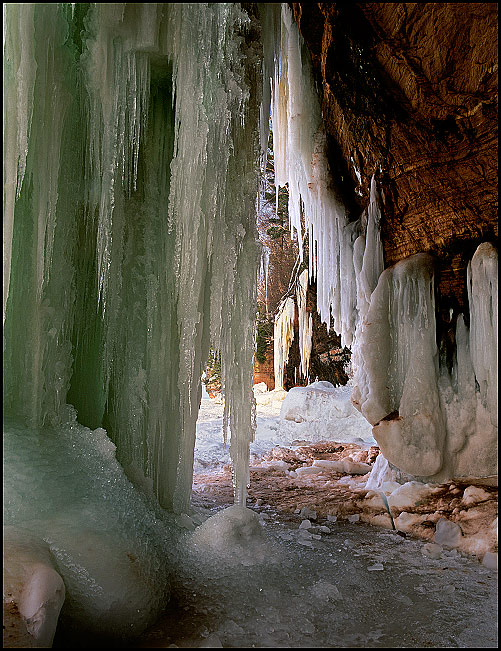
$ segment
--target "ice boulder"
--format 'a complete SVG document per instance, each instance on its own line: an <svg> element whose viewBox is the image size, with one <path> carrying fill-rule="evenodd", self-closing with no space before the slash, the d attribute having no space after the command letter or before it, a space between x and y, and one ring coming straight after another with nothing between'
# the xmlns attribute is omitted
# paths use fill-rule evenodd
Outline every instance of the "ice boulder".
<svg viewBox="0 0 501 651"><path fill-rule="evenodd" d="M444 518L440 518L436 524L436 529L434 538L435 542L446 547L456 547L460 544L462 537L462 531L459 525Z"/></svg>
<svg viewBox="0 0 501 651"><path fill-rule="evenodd" d="M330 382L320 381L311 384L306 387L295 387L289 390L283 401L280 413L280 422L278 430L278 434L281 439L287 441L302 439L314 442L327 441L353 442L374 444L376 440L372 436L372 427L368 422L354 407L351 402L351 386L334 387Z"/></svg>

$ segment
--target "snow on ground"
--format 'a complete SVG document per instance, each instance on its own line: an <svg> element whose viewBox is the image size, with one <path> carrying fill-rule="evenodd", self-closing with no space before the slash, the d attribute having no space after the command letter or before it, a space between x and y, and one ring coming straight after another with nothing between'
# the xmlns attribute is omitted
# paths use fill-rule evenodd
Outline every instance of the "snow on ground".
<svg viewBox="0 0 501 651"><path fill-rule="evenodd" d="M290 447L323 441L334 441L342 443L356 443L364 448L375 445L371 426L352 405L350 399L351 387L334 387L328 382L317 382L307 387L296 387L288 392L280 391L264 392L259 384L254 387L257 415L257 428L254 442L250 445L251 465L256 463L267 453L277 446L286 446ZM195 472L205 472L219 470L230 463L229 445L225 446L222 434L223 403L203 396L198 419L194 468Z"/></svg>
<svg viewBox="0 0 501 651"><path fill-rule="evenodd" d="M272 506L281 512L294 513L305 507L312 508L320 513L345 520L356 520L384 528L393 528L431 544L444 545L475 556L486 566L497 567L497 488L477 481L436 484L425 484L390 467L382 456L365 421L356 429L356 419L360 417L350 403L350 387L333 387L328 383L318 382L305 388L296 388L289 391L280 407L276 399L257 390L257 431L251 450L249 498ZM202 400L195 452L194 501L201 497L221 506L231 504L231 477L229 453L222 441L222 405L212 400Z"/></svg>

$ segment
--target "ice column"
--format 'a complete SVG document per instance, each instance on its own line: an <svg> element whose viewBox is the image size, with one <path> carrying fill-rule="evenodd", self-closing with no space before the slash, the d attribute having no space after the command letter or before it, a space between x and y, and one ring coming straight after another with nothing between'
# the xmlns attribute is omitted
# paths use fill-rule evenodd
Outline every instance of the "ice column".
<svg viewBox="0 0 501 651"><path fill-rule="evenodd" d="M435 335L435 314L432 259L425 254L417 254L384 271L372 296L366 318L362 323L356 340L360 350L355 376L359 407L364 416L375 426L374 433L384 456L404 471L417 476L430 476L440 471L446 432L438 395L438 354Z"/></svg>
<svg viewBox="0 0 501 651"><path fill-rule="evenodd" d="M303 377L308 379L308 374L312 343L312 333L313 329L312 322L312 314L306 310L308 282L308 271L306 268L299 277L296 291L299 319L299 345L301 364L301 373Z"/></svg>
<svg viewBox="0 0 501 651"><path fill-rule="evenodd" d="M492 424L497 428L498 372L498 258L497 251L491 243L483 243L477 249L468 267L467 287L470 310L470 349L473 368L478 386L478 391L481 402L490 415Z"/></svg>
<svg viewBox="0 0 501 651"><path fill-rule="evenodd" d="M275 389L284 389L284 370L288 360L289 349L294 337L294 328L293 328L295 312L295 305L293 297L288 297L283 301L279 307L275 317L274 330L274 363Z"/></svg>

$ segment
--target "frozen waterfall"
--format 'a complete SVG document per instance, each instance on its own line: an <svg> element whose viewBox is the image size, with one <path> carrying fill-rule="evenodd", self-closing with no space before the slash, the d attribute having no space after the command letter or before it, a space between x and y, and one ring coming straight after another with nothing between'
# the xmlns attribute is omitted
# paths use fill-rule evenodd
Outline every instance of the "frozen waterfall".
<svg viewBox="0 0 501 651"><path fill-rule="evenodd" d="M251 383L258 251L256 240L255 207L258 167L258 127L261 54L249 34L256 21L236 5L126 4L48 5L9 5L6 10L5 79L5 239L5 403L7 417L35 428L59 424L67 401L76 407L79 422L90 427L104 426L117 447L117 456L131 477L143 477L163 506L182 512L189 505L196 419L201 395L201 376L210 345L222 352L227 427L230 432L237 501L245 500L246 450L253 435Z"/></svg>

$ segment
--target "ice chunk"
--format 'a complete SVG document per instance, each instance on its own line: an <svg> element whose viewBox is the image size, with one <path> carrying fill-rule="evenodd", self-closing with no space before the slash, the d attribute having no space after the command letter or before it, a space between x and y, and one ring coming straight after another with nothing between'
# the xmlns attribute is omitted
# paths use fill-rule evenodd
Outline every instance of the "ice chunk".
<svg viewBox="0 0 501 651"><path fill-rule="evenodd" d="M441 557L443 549L442 546L434 543L425 543L421 549L421 553L425 556L434 559L438 559Z"/></svg>
<svg viewBox="0 0 501 651"><path fill-rule="evenodd" d="M304 438L313 442L329 440L344 442L361 442L374 443L371 426L366 420L353 406L351 400L351 387L347 386L335 387L329 382L322 381L313 383L305 387L293 387L286 395L280 411L280 422L277 434L282 440L289 441Z"/></svg>
<svg viewBox="0 0 501 651"><path fill-rule="evenodd" d="M489 569L497 570L498 568L498 554L493 552L492 552L487 551L484 555L482 561L482 565L483 565Z"/></svg>
<svg viewBox="0 0 501 651"><path fill-rule="evenodd" d="M444 518L440 518L437 522L434 538L435 542L445 547L455 547L460 544L462 537L462 531L459 525Z"/></svg>
<svg viewBox="0 0 501 651"><path fill-rule="evenodd" d="M420 502L431 496L434 491L434 487L420 482L412 481L414 482L407 482L394 490L388 497L388 502L390 507L394 507L400 510L405 510L415 506Z"/></svg>
<svg viewBox="0 0 501 651"><path fill-rule="evenodd" d="M297 476L301 476L314 475L319 474L323 472L323 468L321 468L313 466L304 466L296 469L295 472Z"/></svg>
<svg viewBox="0 0 501 651"><path fill-rule="evenodd" d="M462 501L466 506L470 506L489 499L492 499L492 495L487 491L481 487L473 486L468 486L464 491Z"/></svg>

